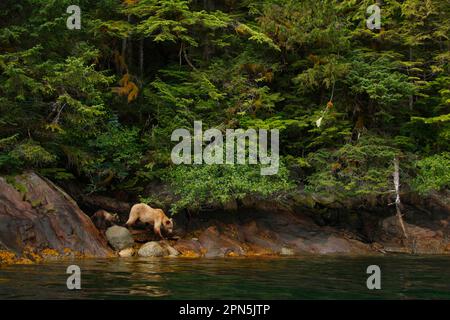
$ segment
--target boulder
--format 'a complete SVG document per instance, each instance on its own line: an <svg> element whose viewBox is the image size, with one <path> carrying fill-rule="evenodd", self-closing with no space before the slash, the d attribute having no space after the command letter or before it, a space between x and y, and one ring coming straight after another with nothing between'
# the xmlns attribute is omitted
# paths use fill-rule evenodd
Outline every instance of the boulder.
<svg viewBox="0 0 450 320"><path fill-rule="evenodd" d="M169 253L167 249L162 246L159 242L155 241L145 243L139 250L138 253L139 256L144 257L161 257L169 255Z"/></svg>
<svg viewBox="0 0 450 320"><path fill-rule="evenodd" d="M122 250L118 253L120 257L124 257L124 258L128 257L132 257L135 253L135 252L134 248L127 248Z"/></svg>
<svg viewBox="0 0 450 320"><path fill-rule="evenodd" d="M28 172L19 176L5 178L0 176L0 250L10 251L19 256L30 254L30 259L35 260L33 254L38 254L47 249L51 249L64 256L69 251L79 256L104 257L112 255L105 239L86 214L82 211L71 197L50 181L32 172Z"/></svg>
<svg viewBox="0 0 450 320"><path fill-rule="evenodd" d="M197 238L193 238L191 239L182 239L176 242L174 246L175 249L184 257L200 257L204 254L205 250L200 243Z"/></svg>
<svg viewBox="0 0 450 320"><path fill-rule="evenodd" d="M180 255L180 252L170 245L170 243L166 240L159 242L162 247L167 251L169 256L171 256L171 257Z"/></svg>
<svg viewBox="0 0 450 320"><path fill-rule="evenodd" d="M116 250L120 250L128 248L132 246L133 246L134 242L133 238L131 234L127 228L118 226L113 226L107 229L105 234L108 241L111 246Z"/></svg>
<svg viewBox="0 0 450 320"><path fill-rule="evenodd" d="M282 247L281 250L280 255L286 256L290 256L295 255L295 254L294 250L290 248Z"/></svg>
<svg viewBox="0 0 450 320"><path fill-rule="evenodd" d="M170 256L172 257L180 255L180 252L173 247L172 247L168 241L164 240L165 241L152 241L148 242L141 247L138 252L138 255L144 257L157 257Z"/></svg>

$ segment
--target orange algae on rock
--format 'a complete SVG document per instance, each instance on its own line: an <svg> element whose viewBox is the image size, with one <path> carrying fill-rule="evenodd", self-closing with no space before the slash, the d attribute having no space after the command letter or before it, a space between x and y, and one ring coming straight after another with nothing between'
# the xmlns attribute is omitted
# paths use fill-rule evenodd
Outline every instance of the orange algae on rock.
<svg viewBox="0 0 450 320"><path fill-rule="evenodd" d="M20 258L18 259L13 263L16 264L32 264L35 262L27 258Z"/></svg>
<svg viewBox="0 0 450 320"><path fill-rule="evenodd" d="M3 250L0 250L0 264L14 264L17 259L15 254L11 252Z"/></svg>
<svg viewBox="0 0 450 320"><path fill-rule="evenodd" d="M22 254L23 257L27 257L25 259L29 260L33 262L41 262L43 259L39 254L35 252L35 248L34 250L31 246L25 246L25 247Z"/></svg>
<svg viewBox="0 0 450 320"><path fill-rule="evenodd" d="M54 249L48 248L44 249L41 252L42 255L51 256L60 256L59 252Z"/></svg>
<svg viewBox="0 0 450 320"><path fill-rule="evenodd" d="M229 257L236 257L240 256L239 254L233 251L231 251L227 253L226 256Z"/></svg>
<svg viewBox="0 0 450 320"><path fill-rule="evenodd" d="M15 253L8 251L4 250L0 250L0 264L31 264L34 262L33 261L27 258L21 257L17 257Z"/></svg>
<svg viewBox="0 0 450 320"><path fill-rule="evenodd" d="M181 253L181 257L188 258L199 258L200 256L200 254L192 250L187 250Z"/></svg>

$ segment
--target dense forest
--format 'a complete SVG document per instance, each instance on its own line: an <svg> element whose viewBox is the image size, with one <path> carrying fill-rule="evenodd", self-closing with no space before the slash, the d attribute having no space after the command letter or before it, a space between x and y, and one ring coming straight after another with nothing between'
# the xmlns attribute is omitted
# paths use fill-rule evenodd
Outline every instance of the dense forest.
<svg viewBox="0 0 450 320"><path fill-rule="evenodd" d="M250 194L273 199L282 199L297 191L329 195L341 199L393 193L394 158L399 160L401 187L421 194L450 188L450 2L446 0L394 0L376 1L381 8L381 29L371 30L365 25L372 0L66 0L2 0L0 4L0 172L5 176L31 169L56 181L76 180L84 186L85 192L112 195L120 191L153 202L152 195L144 191L150 183L166 184L178 196L172 210L243 198ZM221 129L252 128L276 129L280 130L280 169L277 175L261 176L259 165L174 165L171 160L171 133L178 128L192 129L195 120L202 120L204 127ZM81 7L81 28L72 30L66 26L70 4Z"/></svg>

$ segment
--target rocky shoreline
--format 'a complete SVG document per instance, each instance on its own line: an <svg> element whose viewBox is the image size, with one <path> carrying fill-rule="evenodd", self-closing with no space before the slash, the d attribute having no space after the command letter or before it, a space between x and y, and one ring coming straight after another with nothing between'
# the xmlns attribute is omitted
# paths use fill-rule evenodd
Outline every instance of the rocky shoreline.
<svg viewBox="0 0 450 320"><path fill-rule="evenodd" d="M47 260L98 257L125 257L138 256L151 257L174 256L194 258L201 257L235 257L313 255L322 254L364 255L398 253L415 254L450 254L450 208L448 194L423 198L404 195L406 239L400 228L398 220L391 209L386 206L378 211L357 204L359 200L348 204L317 197L312 199L299 196L290 203L282 206L269 201L250 199L194 216L186 212L175 216L175 236L171 239L159 241L150 228L143 225L130 229L115 225L104 232L97 229L88 216L79 207L76 201L57 185L33 172L28 172L16 177L0 177L0 264L41 262ZM122 220L126 220L127 203L105 197L100 197L95 201L106 204L100 209L111 210L119 208Z"/></svg>

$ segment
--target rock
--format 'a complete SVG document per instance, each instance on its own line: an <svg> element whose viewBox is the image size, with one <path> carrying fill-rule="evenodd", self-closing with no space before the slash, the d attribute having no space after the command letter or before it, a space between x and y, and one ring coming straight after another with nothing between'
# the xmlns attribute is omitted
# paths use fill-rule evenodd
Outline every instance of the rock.
<svg viewBox="0 0 450 320"><path fill-rule="evenodd" d="M294 250L290 248L283 247L281 250L280 255L289 256L291 256L295 254Z"/></svg>
<svg viewBox="0 0 450 320"><path fill-rule="evenodd" d="M174 248L179 252L181 256L186 257L199 257L203 255L205 251L205 250L201 245L197 238L197 240L195 240L181 239L175 243Z"/></svg>
<svg viewBox="0 0 450 320"><path fill-rule="evenodd" d="M124 258L128 257L132 257L135 253L135 250L132 248L127 248L122 250L118 253L120 257L124 257Z"/></svg>
<svg viewBox="0 0 450 320"><path fill-rule="evenodd" d="M169 246L166 248L169 252L169 256L179 256L180 254L180 252L171 246Z"/></svg>
<svg viewBox="0 0 450 320"><path fill-rule="evenodd" d="M169 253L167 249L162 246L159 242L155 241L145 243L139 250L138 253L139 256L144 257L161 257L169 255Z"/></svg>
<svg viewBox="0 0 450 320"><path fill-rule="evenodd" d="M118 226L114 226L107 229L105 234L108 241L111 246L116 250L121 250L133 246L134 242L133 238L132 238L131 234L127 228Z"/></svg>
<svg viewBox="0 0 450 320"><path fill-rule="evenodd" d="M258 223L260 219L255 219L241 226L240 227L241 238L245 241L248 246L247 251L252 255L263 255L274 254L281 251L283 245L278 239L278 235L269 228Z"/></svg>
<svg viewBox="0 0 450 320"><path fill-rule="evenodd" d="M153 228L145 228L141 229L134 226L132 230L130 230L130 232L135 242L143 244L148 242L155 241L159 241L160 239L161 238L154 233Z"/></svg>
<svg viewBox="0 0 450 320"><path fill-rule="evenodd" d="M306 214L285 210L280 207L275 211L247 211L225 216L216 217L212 214L191 223L190 231L187 235L191 240L184 239L177 242L174 246L183 256L192 257L202 256L209 257L222 257L245 256L315 254L365 254L376 253L369 245L358 240L356 236L345 234L331 227L320 227ZM194 237L198 237L199 241L194 241Z"/></svg>
<svg viewBox="0 0 450 320"><path fill-rule="evenodd" d="M160 245L167 251L169 256L176 256L180 255L180 252L173 247L166 241L160 241Z"/></svg>
<svg viewBox="0 0 450 320"><path fill-rule="evenodd" d="M408 238L406 239L403 234L398 217L392 216L384 219L380 224L380 241L385 245L387 252L393 252L397 253L402 252L420 254L442 254L447 253L446 247L450 245L449 233L445 226L444 228L439 221L434 221L429 218L426 220L427 224L421 226L403 221Z"/></svg>
<svg viewBox="0 0 450 320"><path fill-rule="evenodd" d="M200 235L199 240L201 244L206 250L205 257L214 257L235 256L239 256L244 254L244 250L242 249L241 244L238 240L225 234L219 232L217 227L213 226L208 228Z"/></svg>
<svg viewBox="0 0 450 320"><path fill-rule="evenodd" d="M381 223L382 232L392 237L402 237L403 233L397 216L392 216L383 220Z"/></svg>
<svg viewBox="0 0 450 320"><path fill-rule="evenodd" d="M108 248L106 240L93 224L88 216L82 211L71 197L50 181L32 172L28 172L18 176L6 179L0 176L0 248L14 253L20 256L25 255L25 251L40 255L40 252L46 249L51 249L63 256L65 251L75 252L77 256L104 257L112 255L112 251ZM30 257L33 261L36 257Z"/></svg>

